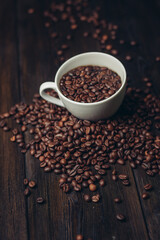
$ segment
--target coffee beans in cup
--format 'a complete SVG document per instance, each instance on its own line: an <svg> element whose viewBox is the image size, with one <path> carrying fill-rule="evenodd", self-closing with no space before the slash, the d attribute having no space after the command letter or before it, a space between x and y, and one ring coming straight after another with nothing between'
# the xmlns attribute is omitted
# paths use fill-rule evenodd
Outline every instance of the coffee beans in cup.
<svg viewBox="0 0 160 240"><path fill-rule="evenodd" d="M77 102L90 103L98 102L108 98L117 92L119 88L120 88L122 84L120 76L116 73L110 69L106 67L87 65L89 66L82 66L75 68L64 74L60 80L60 89L63 95L68 98L72 100Z"/></svg>

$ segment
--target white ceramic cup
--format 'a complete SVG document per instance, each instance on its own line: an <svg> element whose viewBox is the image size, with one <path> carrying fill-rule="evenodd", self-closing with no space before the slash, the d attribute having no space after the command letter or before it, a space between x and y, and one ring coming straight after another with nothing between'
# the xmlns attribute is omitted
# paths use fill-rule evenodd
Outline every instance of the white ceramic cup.
<svg viewBox="0 0 160 240"><path fill-rule="evenodd" d="M64 62L58 70L55 77L55 82L45 82L41 85L39 90L41 97L50 102L59 106L64 107L75 116L80 119L83 119L95 121L108 118L112 116L116 112L120 106L123 100L125 94L126 86L126 72L124 67L120 61L111 55L99 52L86 52L88 53L83 53L75 56ZM86 65L93 65L107 67L117 73L121 77L122 84L119 90L114 94L110 97L101 101L93 103L83 103L74 101L69 99L62 94L60 90L59 84L60 80L64 74L73 69L80 66L84 66ZM45 91L48 89L53 89L57 92L60 99L54 97L49 95Z"/></svg>

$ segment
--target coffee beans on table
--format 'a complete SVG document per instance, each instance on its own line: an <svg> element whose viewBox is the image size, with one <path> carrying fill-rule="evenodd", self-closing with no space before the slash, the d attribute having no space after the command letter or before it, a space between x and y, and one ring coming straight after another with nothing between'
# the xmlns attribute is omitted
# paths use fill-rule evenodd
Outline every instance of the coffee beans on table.
<svg viewBox="0 0 160 240"><path fill-rule="evenodd" d="M97 102L108 98L118 91L122 84L121 80L119 75L106 67L94 66L81 66L71 70L62 77L59 84L61 92L63 93L63 95L72 100L77 102L90 103Z"/></svg>
<svg viewBox="0 0 160 240"><path fill-rule="evenodd" d="M117 214L116 216L117 220L122 221L124 221L126 219L124 215L122 214Z"/></svg>

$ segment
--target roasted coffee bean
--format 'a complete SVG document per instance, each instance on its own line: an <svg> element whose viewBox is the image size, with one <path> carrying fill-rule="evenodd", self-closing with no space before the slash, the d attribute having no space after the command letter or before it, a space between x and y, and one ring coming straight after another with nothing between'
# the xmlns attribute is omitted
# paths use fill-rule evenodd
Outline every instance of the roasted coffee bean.
<svg viewBox="0 0 160 240"><path fill-rule="evenodd" d="M145 200L149 198L151 196L147 193L143 193L142 196L143 199Z"/></svg>
<svg viewBox="0 0 160 240"><path fill-rule="evenodd" d="M51 171L51 167L47 166L44 168L44 172L50 172Z"/></svg>
<svg viewBox="0 0 160 240"><path fill-rule="evenodd" d="M79 191L81 191L81 185L80 184L76 184L74 187L74 190L78 192Z"/></svg>
<svg viewBox="0 0 160 240"><path fill-rule="evenodd" d="M144 184L144 189L147 191L154 189L153 188L151 184L146 184L145 186Z"/></svg>
<svg viewBox="0 0 160 240"><path fill-rule="evenodd" d="M16 138L15 136L12 136L10 139L11 142L15 142Z"/></svg>
<svg viewBox="0 0 160 240"><path fill-rule="evenodd" d="M21 128L21 131L24 132L28 129L27 128L24 124Z"/></svg>
<svg viewBox="0 0 160 240"><path fill-rule="evenodd" d="M121 201L121 199L119 198L114 198L114 202L116 203L120 203Z"/></svg>
<svg viewBox="0 0 160 240"><path fill-rule="evenodd" d="M76 236L76 240L83 240L84 239L83 235L79 234Z"/></svg>
<svg viewBox="0 0 160 240"><path fill-rule="evenodd" d="M31 195L30 194L30 192L29 188L26 188L24 191L24 195L27 196Z"/></svg>
<svg viewBox="0 0 160 240"><path fill-rule="evenodd" d="M102 179L99 181L99 185L102 187L106 185L104 184L106 184L104 179Z"/></svg>
<svg viewBox="0 0 160 240"><path fill-rule="evenodd" d="M63 192L68 193L70 191L70 187L69 184L64 183L62 186Z"/></svg>
<svg viewBox="0 0 160 240"><path fill-rule="evenodd" d="M3 129L5 132L9 131L10 129L8 126L4 126Z"/></svg>
<svg viewBox="0 0 160 240"><path fill-rule="evenodd" d="M24 185L28 185L29 181L26 177L23 181Z"/></svg>
<svg viewBox="0 0 160 240"><path fill-rule="evenodd" d="M98 194L94 195L92 197L92 202L96 202L95 203L99 202L100 198L100 195Z"/></svg>
<svg viewBox="0 0 160 240"><path fill-rule="evenodd" d="M122 174L118 175L118 177L120 180L124 180L128 179L128 176L125 174Z"/></svg>
<svg viewBox="0 0 160 240"><path fill-rule="evenodd" d="M91 183L89 186L89 190L92 191L96 191L97 188L95 184Z"/></svg>
<svg viewBox="0 0 160 240"><path fill-rule="evenodd" d="M37 203L40 204L44 203L44 198L42 197L38 197L36 200Z"/></svg>
<svg viewBox="0 0 160 240"><path fill-rule="evenodd" d="M88 187L88 182L87 181L83 181L82 183L82 187L84 187L84 188Z"/></svg>
<svg viewBox="0 0 160 240"><path fill-rule="evenodd" d="M0 127L2 128L6 126L6 121L5 120L1 120L0 123Z"/></svg>
<svg viewBox="0 0 160 240"><path fill-rule="evenodd" d="M33 181L29 181L29 184L28 184L30 188L34 188L36 185L35 181L31 180Z"/></svg>
<svg viewBox="0 0 160 240"><path fill-rule="evenodd" d="M125 164L125 161L122 159L118 159L117 162L118 164L123 165Z"/></svg>
<svg viewBox="0 0 160 240"><path fill-rule="evenodd" d="M63 94L68 98L75 101L82 102L90 103L100 101L110 97L111 96L121 87L121 81L120 77L116 73L109 69L105 67L93 66L81 66L71 70L62 77L60 81L60 89ZM103 143L98 139L94 142L98 145L100 145ZM86 135L90 133L90 130L89 127L86 131ZM78 129L79 127L75 125L72 129ZM117 50L114 50L113 54L116 54ZM85 84L86 88L84 88L84 78L85 80ZM102 87L103 89L103 94L101 91ZM96 39L98 37L97 33L96 35ZM73 85L74 83L74 87L73 89Z"/></svg>
<svg viewBox="0 0 160 240"><path fill-rule="evenodd" d="M122 221L124 221L126 219L124 215L122 214L117 214L116 216L117 220Z"/></svg>
<svg viewBox="0 0 160 240"><path fill-rule="evenodd" d="M91 198L89 194L85 194L84 196L84 200L87 202L90 202L91 200Z"/></svg>
<svg viewBox="0 0 160 240"><path fill-rule="evenodd" d="M129 180L127 178L126 180L122 180L122 184L126 186L129 186L130 184Z"/></svg>
<svg viewBox="0 0 160 240"><path fill-rule="evenodd" d="M117 181L118 179L117 175L112 175L112 179L113 181Z"/></svg>

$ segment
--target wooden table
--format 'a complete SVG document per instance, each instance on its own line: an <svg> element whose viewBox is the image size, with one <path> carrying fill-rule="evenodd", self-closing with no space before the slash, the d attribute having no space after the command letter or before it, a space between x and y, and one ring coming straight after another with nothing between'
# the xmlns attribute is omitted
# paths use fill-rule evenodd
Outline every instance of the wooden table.
<svg viewBox="0 0 160 240"><path fill-rule="evenodd" d="M45 174L39 166L39 161L30 156L30 154L23 155L17 145L10 142L11 133L5 133L0 129L0 210L0 240L70 240L75 239L77 233L82 233L86 239L90 237L94 240L116 240L121 239L132 240L145 240L149 239L156 240L160 240L160 177L158 176L152 178L147 176L144 171L140 168L133 170L127 165L124 167L119 166L117 167L130 175L131 187L122 187L118 184L113 183L109 174L106 176L107 186L101 190L102 200L99 204L89 204L84 202L82 198L82 194L73 192L67 195L60 190L58 184L57 177L52 173ZM38 92L40 84L45 81L54 79L54 75L59 66L56 56L54 41L50 36L48 28L44 27L45 19L43 15L43 11L49 8L50 1L29 0L17 1L6 0L1 2L0 13L0 105L0 113L7 112L11 106L21 101L30 103L34 94ZM118 57L124 64L127 70L128 75L132 80L132 84L138 86L142 77L149 76L153 81L153 89L158 96L160 89L160 64L154 60L160 53L160 32L159 28L160 18L160 6L158 0L148 1L107 0L100 2L104 18L119 25L119 33L121 37L125 36L128 42L124 46L120 48ZM66 52L66 56L70 57L78 53L89 51L99 51L100 47L97 41L91 38L86 39L79 33L85 31L82 26L76 33L76 37L70 43L70 48ZM25 198L23 194L24 189L23 180L26 176L29 179L34 179L37 183L37 187L33 192L30 197ZM145 201L141 197L144 184L149 182L155 187L151 194L151 198ZM132 52L134 59L130 62L125 61L125 56L131 52L129 43L132 39L139 43ZM115 215L120 208L127 217L127 221L122 223L116 220ZM35 204L37 196L42 196L46 199L46 203L42 205ZM118 195L125 201L120 205L116 205L112 200ZM27 12L30 7L35 10L32 15ZM65 24L61 26L62 33L65 30ZM14 122L10 120L10 126L15 126ZM96 0L91 3L96 5Z"/></svg>

